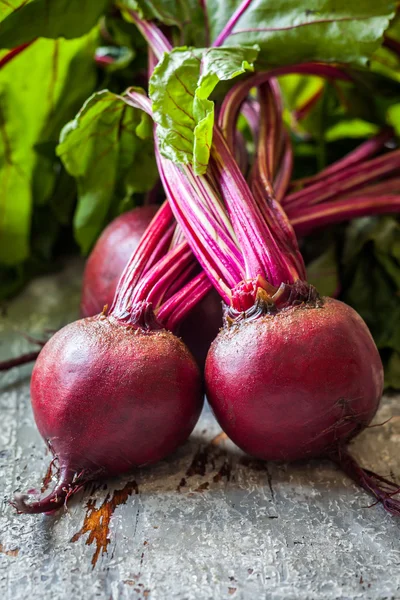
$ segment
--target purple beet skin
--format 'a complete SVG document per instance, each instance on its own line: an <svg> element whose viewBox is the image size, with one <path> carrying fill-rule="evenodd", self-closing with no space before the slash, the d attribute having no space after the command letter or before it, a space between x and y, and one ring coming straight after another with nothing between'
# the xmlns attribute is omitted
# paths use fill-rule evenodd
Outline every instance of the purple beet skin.
<svg viewBox="0 0 400 600"><path fill-rule="evenodd" d="M123 214L110 223L103 232L92 251L87 261L83 281L81 304L81 313L83 317L92 316L102 312L104 305L111 305L120 276L131 255L136 248L145 230L159 207L152 205L136 208ZM203 367L211 342L215 339L222 324L222 307L220 298L215 290L211 290L207 296L191 311L180 327L178 333L184 341L201 367Z"/></svg>

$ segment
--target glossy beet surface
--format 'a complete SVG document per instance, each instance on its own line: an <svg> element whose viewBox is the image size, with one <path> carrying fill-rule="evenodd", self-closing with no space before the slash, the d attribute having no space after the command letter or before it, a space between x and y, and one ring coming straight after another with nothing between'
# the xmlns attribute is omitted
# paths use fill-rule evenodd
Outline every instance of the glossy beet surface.
<svg viewBox="0 0 400 600"><path fill-rule="evenodd" d="M222 325L222 302L220 297L216 290L212 289L188 314L186 318L182 321L177 333L183 340L195 358L200 367L203 371L208 351L212 342L216 337Z"/></svg>
<svg viewBox="0 0 400 600"><path fill-rule="evenodd" d="M120 276L131 255L136 248L144 232L157 210L158 206L146 206L134 209L116 218L103 232L92 251L87 261L83 281L81 305L81 313L83 317L92 316L100 313L105 305L111 305ZM215 338L222 324L222 309L220 297L215 290L211 290L207 296L189 313L182 323L177 334L180 335L202 369L211 343Z"/></svg>
<svg viewBox="0 0 400 600"><path fill-rule="evenodd" d="M264 316L254 321L245 321L222 330L212 345L207 358L205 375L208 399L222 428L237 445L250 454L266 460L295 460L305 457L322 455L342 442L355 435L369 423L377 410L383 388L383 369L377 349L366 325L356 312L348 306L336 300L326 298L321 308L293 307L274 316Z"/></svg>
<svg viewBox="0 0 400 600"><path fill-rule="evenodd" d="M31 379L31 395L34 414L38 429L56 457L59 470L59 482L57 488L44 500L31 504L26 503L24 497L16 499L15 505L20 512L43 512L58 508L78 484L100 476L121 474L137 466L154 462L168 455L189 436L199 417L203 402L201 374L194 359L182 341L166 330L146 331L120 324L112 318L97 316L72 323L59 331L46 343L36 362Z"/></svg>
<svg viewBox="0 0 400 600"><path fill-rule="evenodd" d="M85 467L90 468L100 465L110 474L122 473L135 466L157 461L168 454L188 437L198 419L203 403L199 370L193 358L183 343L171 333L163 330L148 333L121 325L104 316L80 320L65 327L53 336L41 351L33 371L31 385L32 406L38 429L60 460L74 470Z"/></svg>
<svg viewBox="0 0 400 600"><path fill-rule="evenodd" d="M102 233L87 260L83 280L81 304L81 313L83 317L93 316L101 313L106 304L111 306L119 279L131 255L135 251L142 236L159 207L155 205L150 205L136 208L121 215L112 221Z"/></svg>

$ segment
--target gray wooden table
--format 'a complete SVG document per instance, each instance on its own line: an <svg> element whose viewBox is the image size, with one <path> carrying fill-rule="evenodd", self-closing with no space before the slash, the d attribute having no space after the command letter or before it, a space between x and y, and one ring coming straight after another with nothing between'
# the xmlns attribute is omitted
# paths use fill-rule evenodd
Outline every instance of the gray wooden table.
<svg viewBox="0 0 400 600"><path fill-rule="evenodd" d="M9 600L140 599L196 600L227 599L239 600L378 599L400 599L400 521L388 516L381 507L365 508L372 501L329 462L313 461L295 465L267 464L248 458L225 439L207 407L190 440L173 456L159 464L85 490L70 504L69 511L52 516L17 516L7 502L17 490L40 489L50 460L33 422L29 398L29 365L0 375L0 480L2 501L0 519L0 598ZM56 328L76 317L79 298L81 265L75 262L58 275L37 279L16 299L8 304L0 325L0 354L3 358L32 348L17 330L40 334L46 328ZM384 398L376 423L393 416L389 423L365 431L353 445L353 451L363 463L383 474L390 474L400 480L400 397Z"/></svg>

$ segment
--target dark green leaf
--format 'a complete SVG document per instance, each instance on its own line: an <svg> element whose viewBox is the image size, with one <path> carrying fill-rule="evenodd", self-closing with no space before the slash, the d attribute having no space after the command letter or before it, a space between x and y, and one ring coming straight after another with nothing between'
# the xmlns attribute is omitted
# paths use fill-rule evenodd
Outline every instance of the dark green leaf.
<svg viewBox="0 0 400 600"><path fill-rule="evenodd" d="M145 49L146 44L144 38L133 23L125 21L120 15L109 14L105 16L104 23L104 27L106 32L105 39L108 43L115 45L129 48L136 54L137 49L140 48Z"/></svg>
<svg viewBox="0 0 400 600"><path fill-rule="evenodd" d="M76 179L78 190L78 206L74 216L74 228L76 238L83 252L88 251L106 223L112 205L118 205L126 195L151 189L156 179L156 171L151 127L143 125L150 119L146 114L127 105L122 98L108 91L103 91L95 94L86 102L74 120L63 129L57 152L63 162L67 171Z"/></svg>
<svg viewBox="0 0 400 600"><path fill-rule="evenodd" d="M343 255L343 299L357 310L365 320L373 335L376 343L389 365L391 386L399 374L394 372L399 358L392 358L394 353L400 354L400 263L398 254L400 241L400 226L392 216L383 218L367 218L354 221L348 229L347 237Z"/></svg>
<svg viewBox="0 0 400 600"><path fill-rule="evenodd" d="M227 46L258 44L261 48L260 58L267 66L297 63L309 60L332 61L366 64L369 57L379 46L382 36L395 12L396 6L392 0L359 0L350 4L347 0L277 0L273 1L254 0L243 13L224 42ZM190 0L179 2L172 0L120 0L119 4L134 10L139 9L146 18L154 19L177 28L181 34L178 44L209 46L224 29L229 20L236 10L242 4L242 0L209 0L205 2Z"/></svg>
<svg viewBox="0 0 400 600"><path fill-rule="evenodd" d="M110 4L110 0L19 0L9 1L1 0L0 5L0 48L12 48L39 37L51 38L55 39L61 37L69 39L83 36L94 26Z"/></svg>
<svg viewBox="0 0 400 600"><path fill-rule="evenodd" d="M93 33L77 40L38 40L0 71L0 186L1 190L0 205L0 263L11 265L19 263L28 257L32 211L34 204L44 204L51 194L57 174L54 165L56 157L50 153L63 122L71 118L95 84L96 74L93 58L97 34Z"/></svg>
<svg viewBox="0 0 400 600"><path fill-rule="evenodd" d="M71 223L73 211L76 203L77 193L75 180L68 174L62 165L60 165L59 173L57 175L55 184L50 198L48 204L53 214L60 225L67 226Z"/></svg>

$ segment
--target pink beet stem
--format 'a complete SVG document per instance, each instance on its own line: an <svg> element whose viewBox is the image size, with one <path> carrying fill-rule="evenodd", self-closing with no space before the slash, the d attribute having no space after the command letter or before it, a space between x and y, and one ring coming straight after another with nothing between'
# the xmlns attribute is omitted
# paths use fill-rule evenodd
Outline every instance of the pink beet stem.
<svg viewBox="0 0 400 600"><path fill-rule="evenodd" d="M274 185L275 195L278 202L281 203L288 190L289 187L293 169L293 152L290 138L287 132L284 132L284 148L283 153L277 173L274 180Z"/></svg>
<svg viewBox="0 0 400 600"><path fill-rule="evenodd" d="M321 227L350 220L359 217L379 214L400 213L400 195L364 196L360 193L359 197L353 196L339 200L336 199L319 205L304 208L297 211L291 216L291 221L297 236L302 236L307 235L314 230Z"/></svg>
<svg viewBox="0 0 400 600"><path fill-rule="evenodd" d="M348 81L352 78L346 73L335 66L319 63L303 63L303 64L277 68L266 72L261 72L244 79L233 86L226 96L222 104L219 114L218 123L227 142L229 147L233 147L235 135L237 118L241 109L242 104L246 100L249 93L253 87L257 88L263 83L279 76L287 74L305 74Z"/></svg>
<svg viewBox="0 0 400 600"><path fill-rule="evenodd" d="M226 39L232 32L235 26L241 17L245 12L250 5L253 0L243 0L241 4L233 14L224 27L212 45L213 47L217 47L222 45Z"/></svg>
<svg viewBox="0 0 400 600"><path fill-rule="evenodd" d="M299 278L299 273L288 264L283 250L277 244L279 226L270 207L265 203L263 211L250 191L232 156L226 143L216 126L214 132L214 143L212 149L211 168L219 184L222 196L230 214L230 217L246 262L246 279L253 279L259 276L266 277L271 284L279 286L282 282L291 283ZM264 217L269 214L269 220Z"/></svg>
<svg viewBox="0 0 400 600"><path fill-rule="evenodd" d="M131 297L131 301L134 303L145 299L152 303L154 308L161 302L171 282L185 270L189 266L195 266L195 259L188 244L185 241L180 244L171 250L161 259L157 262L154 266L140 281L136 287Z"/></svg>
<svg viewBox="0 0 400 600"><path fill-rule="evenodd" d="M374 158L359 164L355 164L330 175L323 180L317 181L315 184L308 186L302 190L287 195L283 200L283 204L289 216L293 210L301 207L310 206L328 199L339 194L357 189L361 190L368 183L380 177L394 173L400 168L400 150L396 150L389 153Z"/></svg>
<svg viewBox="0 0 400 600"><path fill-rule="evenodd" d="M126 313L129 309L131 305L131 298L133 291L143 275L144 269L148 270L150 266L165 255L166 248L170 245L173 233L175 227L172 213L168 203L166 201L156 214L143 236L139 245L136 251L126 266L122 274L118 284L117 289L110 311L117 316Z"/></svg>
<svg viewBox="0 0 400 600"><path fill-rule="evenodd" d="M157 315L158 320L165 325L165 327L173 331L178 326L197 303L206 296L212 288L212 286L205 273L203 271L194 278L174 296L164 303Z"/></svg>
<svg viewBox="0 0 400 600"><path fill-rule="evenodd" d="M321 97L324 90L323 86L320 88L298 108L294 111L293 115L296 121L303 120L309 113Z"/></svg>
<svg viewBox="0 0 400 600"><path fill-rule="evenodd" d="M27 48L31 45L32 45L35 40L35 39L20 45L16 47L11 50L0 59L0 69L10 62L11 60L17 56Z"/></svg>
<svg viewBox="0 0 400 600"><path fill-rule="evenodd" d="M295 188L313 184L321 180L350 166L361 163L363 161L373 156L382 149L389 140L393 138L393 130L390 128L386 128L359 146L354 150L341 159L333 163L315 175L295 180L292 182L291 187Z"/></svg>

